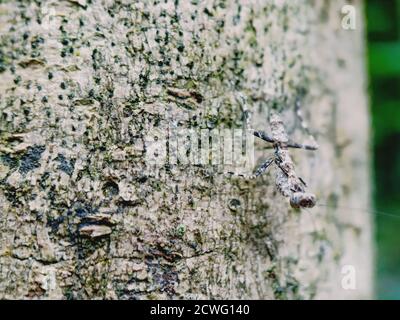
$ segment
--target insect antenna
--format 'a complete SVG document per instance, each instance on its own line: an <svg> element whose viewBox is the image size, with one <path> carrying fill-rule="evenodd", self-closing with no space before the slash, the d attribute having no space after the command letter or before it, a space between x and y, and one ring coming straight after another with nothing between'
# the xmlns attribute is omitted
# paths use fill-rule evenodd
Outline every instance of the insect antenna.
<svg viewBox="0 0 400 320"><path fill-rule="evenodd" d="M302 208L302 210L304 210L308 212L309 213L309 217L312 223L314 231L313 229L314 234L315 233L318 231L316 223L315 218L313 215L313 214L310 210L306 208Z"/></svg>
<svg viewBox="0 0 400 320"><path fill-rule="evenodd" d="M362 208L349 207L341 206L337 206L325 204L316 204L316 207L325 207L334 209L339 210L350 210L366 212L371 214L378 215L386 216L395 219L399 219L400 221L400 214L393 213L379 210Z"/></svg>

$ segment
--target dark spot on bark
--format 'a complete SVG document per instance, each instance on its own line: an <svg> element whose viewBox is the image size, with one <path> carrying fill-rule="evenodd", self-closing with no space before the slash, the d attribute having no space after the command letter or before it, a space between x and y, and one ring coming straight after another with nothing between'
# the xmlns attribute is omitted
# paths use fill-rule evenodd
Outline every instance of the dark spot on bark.
<svg viewBox="0 0 400 320"><path fill-rule="evenodd" d="M213 17L215 15L207 8L205 8L204 11L205 14L210 17Z"/></svg>
<svg viewBox="0 0 400 320"><path fill-rule="evenodd" d="M18 166L18 160L14 158L9 155L1 155L0 158L2 163L6 165L11 168L14 168Z"/></svg>
<svg viewBox="0 0 400 320"><path fill-rule="evenodd" d="M192 97L196 100L197 103L201 103L203 101L203 97L200 93L193 91L190 93Z"/></svg>
<svg viewBox="0 0 400 320"><path fill-rule="evenodd" d="M91 209L89 205L86 205L78 204L75 210L75 214L77 217L84 218L91 212Z"/></svg>
<svg viewBox="0 0 400 320"><path fill-rule="evenodd" d="M148 179L148 177L146 176L142 176L140 177L136 180L140 183L145 183Z"/></svg>
<svg viewBox="0 0 400 320"><path fill-rule="evenodd" d="M71 176L73 172L75 163L75 159L71 160L67 160L64 155L60 154L58 154L56 160L60 162L60 164L58 167L58 169L66 173Z"/></svg>
<svg viewBox="0 0 400 320"><path fill-rule="evenodd" d="M149 272L153 275L154 282L161 292L164 292L171 296L175 295L175 286L177 286L179 282L178 275L176 271L175 267L165 266L166 265L161 265L157 262L153 263L154 262L147 261L148 268Z"/></svg>
<svg viewBox="0 0 400 320"><path fill-rule="evenodd" d="M340 68L345 68L346 66L346 61L343 59L337 59L337 63Z"/></svg>
<svg viewBox="0 0 400 320"><path fill-rule="evenodd" d="M28 151L21 157L19 171L24 174L36 168L40 167L40 165L39 161L41 157L41 155L44 151L45 150L45 146L35 146L28 148Z"/></svg>
<svg viewBox="0 0 400 320"><path fill-rule="evenodd" d="M193 61L192 61L187 64L186 65L189 69L193 69L194 65Z"/></svg>
<svg viewBox="0 0 400 320"><path fill-rule="evenodd" d="M55 218L48 217L47 220L47 227L49 227L53 233L57 232L60 225L65 219L64 215L59 217Z"/></svg>
<svg viewBox="0 0 400 320"><path fill-rule="evenodd" d="M183 52L185 48L184 44L182 43L178 43L177 48L177 49L179 52Z"/></svg>
<svg viewBox="0 0 400 320"><path fill-rule="evenodd" d="M4 194L6 198L14 207L18 207L23 204L20 202L18 194L17 189L11 186L8 186L8 187L4 189Z"/></svg>
<svg viewBox="0 0 400 320"><path fill-rule="evenodd" d="M101 53L96 49L95 48L92 52L92 55L91 55L93 63L92 64L94 70L98 70L101 63Z"/></svg>
<svg viewBox="0 0 400 320"><path fill-rule="evenodd" d="M50 176L49 172L45 172L42 176L39 182L39 184L42 190L45 190L46 188L46 181Z"/></svg>
<svg viewBox="0 0 400 320"><path fill-rule="evenodd" d="M17 86L19 84L21 80L21 76L18 75L14 80L14 82Z"/></svg>

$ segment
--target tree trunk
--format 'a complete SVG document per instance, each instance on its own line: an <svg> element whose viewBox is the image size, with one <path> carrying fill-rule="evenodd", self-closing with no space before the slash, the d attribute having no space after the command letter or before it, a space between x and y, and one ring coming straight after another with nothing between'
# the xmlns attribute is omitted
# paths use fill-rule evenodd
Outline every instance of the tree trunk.
<svg viewBox="0 0 400 320"><path fill-rule="evenodd" d="M365 88L363 25L358 18L356 31L341 28L341 1L191 1L187 0L143 1L70 0L66 1L3 1L0 5L0 103L1 109L0 214L0 298L111 299L215 298L256 299L371 298L372 291L371 219L366 211L342 208L370 208L367 98ZM243 108L247 105L253 128L268 131L268 114L272 109L279 113L291 138L301 141L307 139L308 133L301 129L295 108L295 100L300 100L303 117L320 147L318 151L290 150L297 171L317 198L317 206L307 210L294 210L275 187L276 165L256 180L230 176L225 165L175 161L171 140L162 148L164 142L178 129L204 133L240 129L243 125ZM273 153L263 141L255 141L255 166ZM360 0L355 2L359 19L361 11Z"/></svg>

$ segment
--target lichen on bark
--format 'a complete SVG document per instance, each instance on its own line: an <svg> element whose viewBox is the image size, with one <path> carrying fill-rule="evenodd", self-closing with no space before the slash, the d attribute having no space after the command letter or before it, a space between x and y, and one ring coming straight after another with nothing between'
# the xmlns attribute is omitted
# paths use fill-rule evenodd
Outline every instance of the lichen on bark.
<svg viewBox="0 0 400 320"><path fill-rule="evenodd" d="M340 2L318 1L130 1L71 0L67 1L3 1L0 5L0 108L1 112L0 161L0 298L119 299L202 298L266 298L289 299L331 297L371 297L370 222L365 212L345 212L325 207L314 208L312 212L294 211L276 191L270 173L256 181L232 179L208 166L164 165L153 171L146 161L148 136L163 136L169 127L220 129L242 127L242 109L236 97L238 91L248 98L255 128L265 128L267 108L275 108L284 116L288 127L294 127L294 101L301 97L304 112L321 147L317 153L293 152L297 169L322 202L335 206L369 206L368 171L368 121L364 89L362 28L349 32L340 29ZM354 291L344 291L340 286L340 270L345 263L358 267L359 287ZM256 144L256 159L264 159L268 151ZM349 111L359 118L357 125L350 121ZM301 130L295 130L294 136L302 138Z"/></svg>

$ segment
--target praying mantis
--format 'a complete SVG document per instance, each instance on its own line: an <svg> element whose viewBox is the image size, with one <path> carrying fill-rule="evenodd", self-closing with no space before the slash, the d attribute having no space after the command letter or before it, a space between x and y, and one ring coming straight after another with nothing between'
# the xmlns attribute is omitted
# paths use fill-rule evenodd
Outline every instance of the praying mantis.
<svg viewBox="0 0 400 320"><path fill-rule="evenodd" d="M289 148L295 148L315 151L319 148L316 143L312 145L306 144L302 144L290 141L286 132L283 121L277 112L272 112L269 118L269 122L271 129L271 134L269 135L263 131L248 129L254 136L272 144L274 149L274 155L263 162L256 170L253 174L245 178L254 179L262 175L273 163L281 170L277 170L275 184L279 192L285 197L290 198L290 205L294 208L311 208L315 206L316 202L316 196L312 193L306 192L307 185L303 179L296 174L294 164L289 152ZM249 126L249 120L247 107L244 96L240 95L246 119L246 125ZM296 112L299 113L299 105L296 101Z"/></svg>

